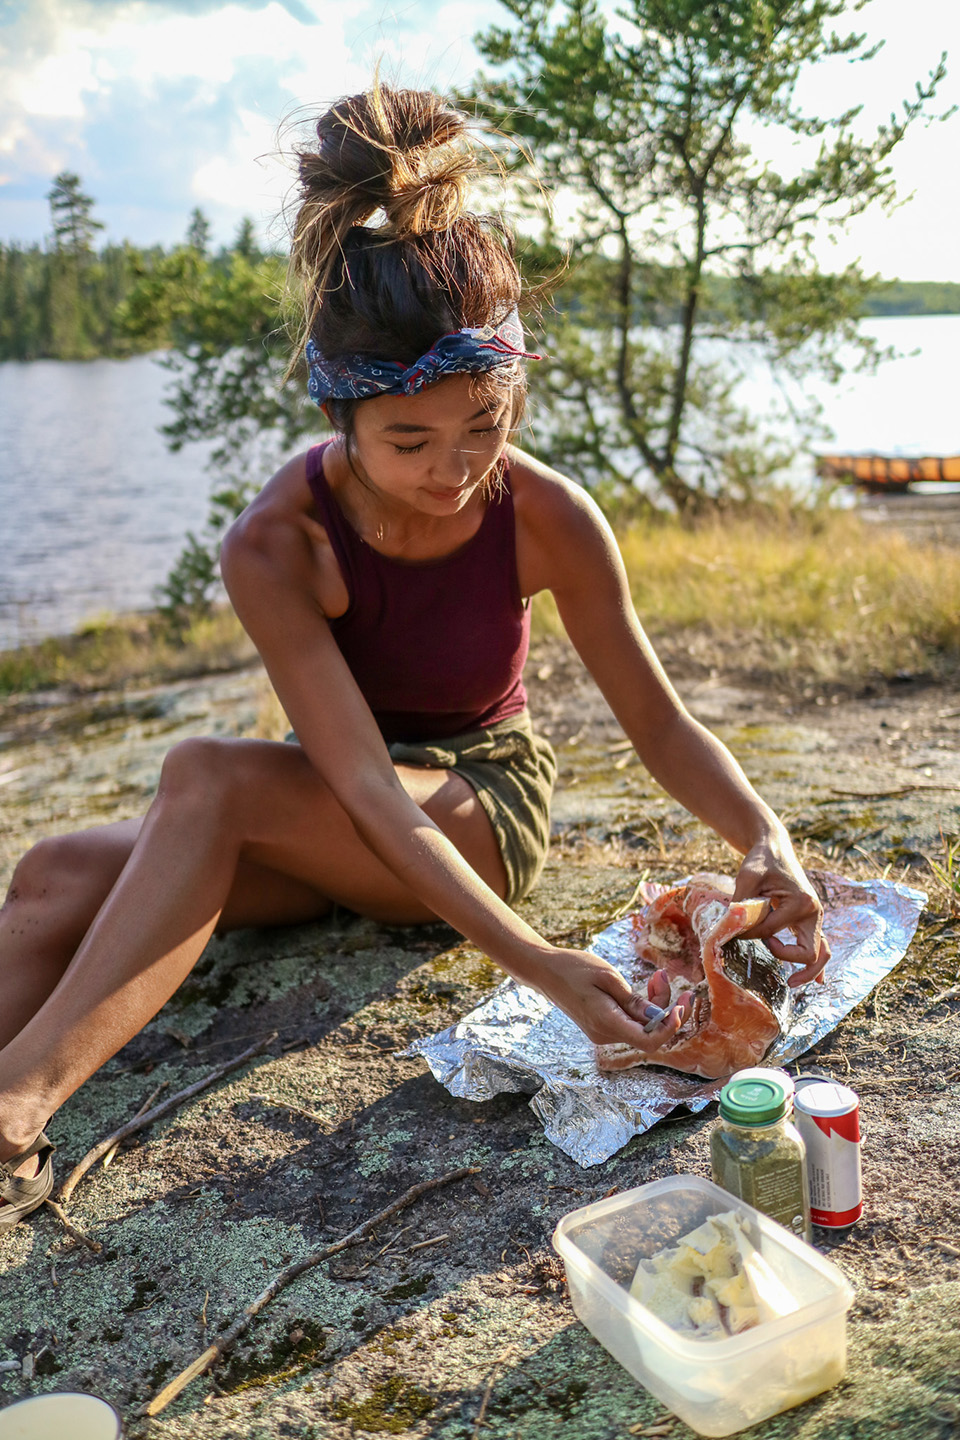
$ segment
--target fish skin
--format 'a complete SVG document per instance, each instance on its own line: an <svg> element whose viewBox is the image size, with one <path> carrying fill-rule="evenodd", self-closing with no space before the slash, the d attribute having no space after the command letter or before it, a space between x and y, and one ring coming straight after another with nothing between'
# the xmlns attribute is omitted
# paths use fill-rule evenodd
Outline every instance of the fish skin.
<svg viewBox="0 0 960 1440"><path fill-rule="evenodd" d="M654 1053L644 1053L624 1045L597 1047L598 1067L613 1070L648 1064L668 1067L707 1079L718 1079L758 1063L789 1023L792 996L783 966L761 942L738 938L761 920L768 908L763 899L734 900L728 878L703 874L663 894L635 916L638 960L643 968L633 988L646 994L646 980L654 968L666 970L671 986L671 1001L684 990L694 989L693 1007L676 1035Z"/></svg>

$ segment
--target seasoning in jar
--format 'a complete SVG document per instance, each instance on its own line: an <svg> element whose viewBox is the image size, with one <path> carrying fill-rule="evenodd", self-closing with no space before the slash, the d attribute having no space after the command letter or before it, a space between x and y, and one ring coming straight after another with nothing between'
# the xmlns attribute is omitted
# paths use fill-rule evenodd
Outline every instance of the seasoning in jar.
<svg viewBox="0 0 960 1440"><path fill-rule="evenodd" d="M732 1078L720 1093L720 1118L711 1135L711 1169L714 1182L810 1242L812 1235L804 1145L800 1134L786 1116L787 1098L786 1087L776 1078Z"/></svg>

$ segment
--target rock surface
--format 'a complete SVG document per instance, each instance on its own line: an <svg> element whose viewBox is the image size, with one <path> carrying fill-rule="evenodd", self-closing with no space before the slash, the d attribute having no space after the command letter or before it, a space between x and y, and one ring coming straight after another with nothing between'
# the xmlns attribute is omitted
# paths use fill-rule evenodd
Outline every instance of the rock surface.
<svg viewBox="0 0 960 1440"><path fill-rule="evenodd" d="M560 1216L607 1193L681 1170L707 1174L711 1113L664 1122L602 1166L583 1171L545 1140L522 1095L477 1104L451 1099L419 1062L396 1054L407 1040L451 1023L494 986L500 973L445 926L393 930L340 913L317 926L239 934L212 943L190 980L151 1024L72 1099L52 1122L60 1176L163 1084L173 1093L272 1029L279 1037L266 1053L152 1127L79 1184L68 1215L103 1247L99 1255L71 1241L46 1209L0 1242L0 1362L1 1401L48 1390L89 1389L119 1406L131 1435L198 1440L402 1434L456 1440L606 1440L630 1434L692 1436L605 1354L572 1315L549 1237ZM960 1431L955 1319L960 1303L960 1162L957 920L945 889L931 884L931 906L904 964L808 1058L861 1093L865 1134L866 1218L829 1251L855 1287L847 1381L822 1397L745 1433L753 1440L863 1440L884 1435L930 1440ZM910 883L933 881L923 857L943 858L941 835L960 834L960 693L908 683L859 696L809 695L798 702L721 674L680 673L680 687L696 715L718 730L790 824L810 860L859 876L911 864ZM641 874L665 880L701 864L732 870L733 856L649 780L570 649L555 641L537 647L529 667L532 711L557 748L561 775L550 864L522 913L546 934L586 937L628 900ZM152 791L164 751L185 735L275 733L263 676L254 671L81 700L60 694L9 704L0 717L0 872L8 879L16 857L35 837L141 813ZM427 1196L363 1243L304 1275L267 1309L232 1355L152 1422L138 1407L195 1357L285 1264L337 1238L419 1181L468 1164L480 1174Z"/></svg>

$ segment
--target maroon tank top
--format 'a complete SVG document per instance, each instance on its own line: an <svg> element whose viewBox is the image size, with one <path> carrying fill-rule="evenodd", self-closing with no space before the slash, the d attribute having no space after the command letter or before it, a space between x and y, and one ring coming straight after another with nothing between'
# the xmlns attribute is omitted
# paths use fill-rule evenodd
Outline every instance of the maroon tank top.
<svg viewBox="0 0 960 1440"><path fill-rule="evenodd" d="M387 742L445 739L504 720L523 712L528 700L521 676L529 647L530 611L523 603L517 574L514 507L506 467L500 492L489 502L479 529L467 543L447 557L420 563L384 556L363 541L346 519L325 479L322 444L307 452L306 473L320 521L326 530L350 596L346 613L329 621L331 631Z"/></svg>

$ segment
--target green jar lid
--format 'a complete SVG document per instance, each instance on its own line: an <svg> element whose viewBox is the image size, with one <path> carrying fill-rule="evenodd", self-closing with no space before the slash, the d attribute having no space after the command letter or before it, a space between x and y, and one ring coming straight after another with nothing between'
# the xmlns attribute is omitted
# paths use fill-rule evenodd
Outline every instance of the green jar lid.
<svg viewBox="0 0 960 1440"><path fill-rule="evenodd" d="M787 1094L785 1087L777 1079L753 1078L741 1080L735 1078L722 1089L720 1096L720 1113L723 1118L737 1124L757 1126L770 1123L784 1117L786 1110Z"/></svg>

